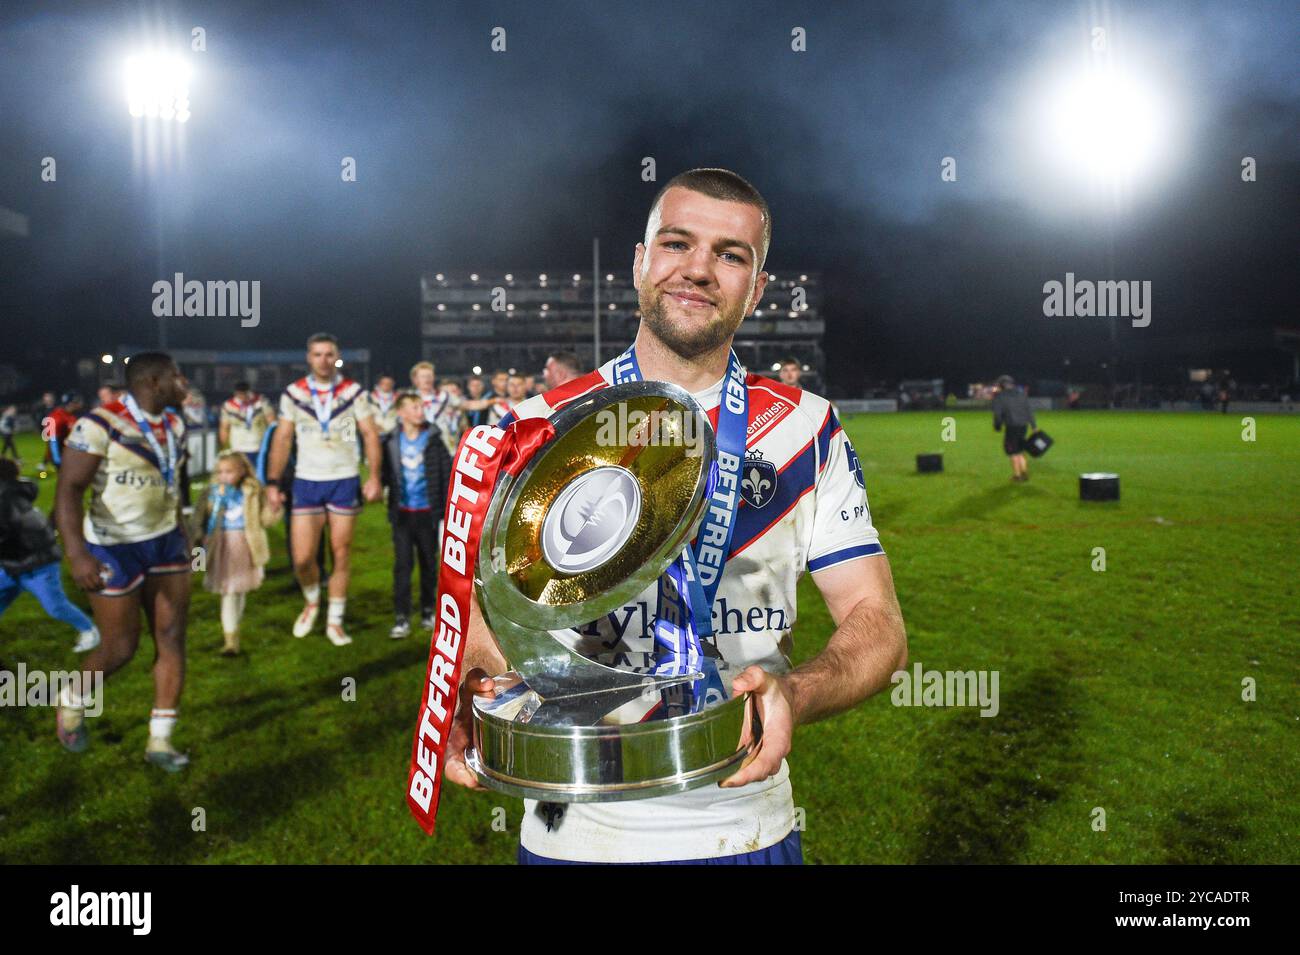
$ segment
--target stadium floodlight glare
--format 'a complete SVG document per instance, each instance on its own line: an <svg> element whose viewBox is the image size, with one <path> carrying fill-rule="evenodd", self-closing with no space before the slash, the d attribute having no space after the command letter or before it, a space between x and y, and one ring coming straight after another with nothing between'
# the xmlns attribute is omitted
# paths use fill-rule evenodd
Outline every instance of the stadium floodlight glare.
<svg viewBox="0 0 1300 955"><path fill-rule="evenodd" d="M187 61L177 54L158 51L152 51L128 57L125 66L126 98L130 115L137 118L154 118L185 123L191 118L189 91L191 70Z"/></svg>
<svg viewBox="0 0 1300 955"><path fill-rule="evenodd" d="M1131 178L1152 166L1166 137L1164 108L1153 90L1134 76L1108 67L1092 69L1066 78L1057 85L1047 100L1045 126L1056 158L1075 172L1094 182L1113 183Z"/></svg>
<svg viewBox="0 0 1300 955"><path fill-rule="evenodd" d="M482 368L479 364L472 367L472 372L474 375L478 375L482 373Z"/></svg>
<svg viewBox="0 0 1300 955"><path fill-rule="evenodd" d="M113 363L113 356L109 354L103 354L101 357L101 362L107 365Z"/></svg>
<svg viewBox="0 0 1300 955"><path fill-rule="evenodd" d="M343 365L343 361L340 357L340 359L336 359L335 366L337 368L341 368Z"/></svg>

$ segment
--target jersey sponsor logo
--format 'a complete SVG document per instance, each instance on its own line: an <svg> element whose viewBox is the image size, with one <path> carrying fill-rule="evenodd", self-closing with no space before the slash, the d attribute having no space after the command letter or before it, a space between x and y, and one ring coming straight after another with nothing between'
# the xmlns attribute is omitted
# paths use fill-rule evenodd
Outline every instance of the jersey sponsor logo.
<svg viewBox="0 0 1300 955"><path fill-rule="evenodd" d="M140 473L133 470L123 470L116 473L112 479L114 483L132 488L159 487L166 486L161 474L155 475Z"/></svg>
<svg viewBox="0 0 1300 955"><path fill-rule="evenodd" d="M747 440L751 442L761 436L773 427L793 410L794 405L778 397L769 405L757 412L747 427Z"/></svg>
<svg viewBox="0 0 1300 955"><path fill-rule="evenodd" d="M863 473L859 457L858 456L850 443L846 441L845 445L847 465L856 483L860 487L865 487Z"/></svg>
<svg viewBox="0 0 1300 955"><path fill-rule="evenodd" d="M607 665L654 667L653 651L633 651L625 645L620 649L620 644L629 639L649 640L653 637L655 617L650 604L644 600L617 609L576 631L582 636L601 638L600 643L608 653L599 652L592 658ZM715 635L726 635L785 631L792 624L786 608L760 605L734 606L724 595L715 600L711 611ZM645 662L639 663L626 659L610 663L617 656L628 657L645 657Z"/></svg>
<svg viewBox="0 0 1300 955"><path fill-rule="evenodd" d="M755 449L748 452L742 467L741 493L743 499L749 506L760 509L766 506L775 495L779 481L779 476L774 463L765 460L761 451Z"/></svg>

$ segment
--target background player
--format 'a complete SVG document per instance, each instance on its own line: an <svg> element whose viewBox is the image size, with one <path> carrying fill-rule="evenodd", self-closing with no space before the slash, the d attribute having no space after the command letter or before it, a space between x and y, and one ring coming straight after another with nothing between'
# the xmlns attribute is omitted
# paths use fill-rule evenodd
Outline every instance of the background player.
<svg viewBox="0 0 1300 955"><path fill-rule="evenodd" d="M794 358L788 357L781 361L778 374L782 384L794 388L801 388L802 365Z"/></svg>
<svg viewBox="0 0 1300 955"><path fill-rule="evenodd" d="M378 432L381 437L390 433L398 424L396 404L395 381L391 375L384 374L379 377L373 390L370 395L371 406Z"/></svg>
<svg viewBox="0 0 1300 955"><path fill-rule="evenodd" d="M583 366L577 355L570 351L559 351L549 355L543 369L543 380L547 390L556 388L578 377L583 371Z"/></svg>
<svg viewBox="0 0 1300 955"><path fill-rule="evenodd" d="M141 609L150 624L156 651L153 669L155 693L145 757L168 772L177 772L189 762L171 743L185 675L185 636L190 594L190 551L180 524L180 465L184 450L185 424L174 410L186 399L186 382L170 355L144 352L127 362L127 391L122 400L94 410L78 420L66 442L56 492L56 520L75 582L87 592L102 643L85 658L83 669L103 672L105 680L133 657L139 642ZM65 748L77 753L89 743L83 711L86 702L65 686L57 712L57 733ZM91 492L89 512L82 513L86 490Z"/></svg>
<svg viewBox="0 0 1300 955"><path fill-rule="evenodd" d="M306 602L292 629L295 638L310 634L318 615L320 602L320 573L315 557L323 527L328 527L334 562L328 583L329 601L325 636L337 647L352 643L343 626L350 572L350 555L356 517L364 501L381 499L379 438L364 389L360 384L339 374L340 354L336 337L320 332L310 337L307 344L308 375L286 387L280 401L280 424L272 439L266 494L269 508L275 509L284 505L279 484L296 437L297 455L292 490L291 538L295 573ZM369 474L362 489L359 477L358 434L364 445Z"/></svg>
<svg viewBox="0 0 1300 955"><path fill-rule="evenodd" d="M255 459L261 447L263 438L268 428L275 421L275 410L267 399L253 390L247 381L239 381L235 383L233 396L221 405L218 429L219 447L237 451Z"/></svg>

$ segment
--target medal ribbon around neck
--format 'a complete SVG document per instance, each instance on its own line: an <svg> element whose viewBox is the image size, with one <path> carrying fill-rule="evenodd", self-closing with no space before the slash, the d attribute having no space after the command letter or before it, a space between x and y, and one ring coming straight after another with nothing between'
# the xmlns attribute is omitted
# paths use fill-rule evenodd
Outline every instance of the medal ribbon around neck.
<svg viewBox="0 0 1300 955"><path fill-rule="evenodd" d="M327 391L318 390L315 384L314 376L308 375L307 380L314 412L317 419L321 426L322 434L328 435L329 427L332 417L334 396L341 380L340 376L335 375ZM324 395L323 402L317 395Z"/></svg>
<svg viewBox="0 0 1300 955"><path fill-rule="evenodd" d="M251 429L260 404L260 396L255 394L251 400L246 405L242 403L237 403L245 422L246 427Z"/></svg>
<svg viewBox="0 0 1300 955"><path fill-rule="evenodd" d="M743 369L733 349L729 358L721 396L716 437L718 456L710 471L706 489L707 507L694 548L689 543L660 579L654 637L657 674L678 674L701 669L702 649L699 637L712 635L711 608L727 562L739 501L739 477L744 454L748 416L748 396ZM613 368L614 384L643 380L633 346L616 359Z"/></svg>
<svg viewBox="0 0 1300 955"><path fill-rule="evenodd" d="M162 426L165 434L167 450L165 456L151 425L146 419L133 394L127 393L123 400L124 405L142 433L156 459L159 470L167 487L172 488L179 455L176 439L164 409L162 416Z"/></svg>

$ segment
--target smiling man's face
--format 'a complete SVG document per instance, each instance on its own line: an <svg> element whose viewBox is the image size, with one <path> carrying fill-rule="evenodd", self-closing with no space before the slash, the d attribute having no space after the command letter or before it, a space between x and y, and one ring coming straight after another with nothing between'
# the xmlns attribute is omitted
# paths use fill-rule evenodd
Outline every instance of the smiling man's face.
<svg viewBox="0 0 1300 955"><path fill-rule="evenodd" d="M682 187L669 188L647 226L647 243L638 243L634 265L634 284L638 290L642 319L652 333L680 357L691 359L713 350L727 342L761 298L768 276L759 270L764 228L761 209L745 203L716 199Z"/></svg>

